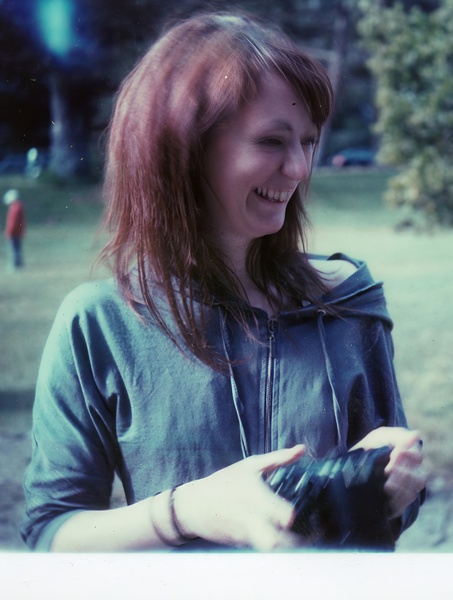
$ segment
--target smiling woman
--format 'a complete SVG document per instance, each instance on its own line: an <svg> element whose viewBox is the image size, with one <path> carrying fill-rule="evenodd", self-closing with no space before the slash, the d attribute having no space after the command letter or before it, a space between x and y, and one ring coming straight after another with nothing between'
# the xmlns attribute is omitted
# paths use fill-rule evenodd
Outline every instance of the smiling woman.
<svg viewBox="0 0 453 600"><path fill-rule="evenodd" d="M326 514L310 535L294 527L296 511L291 503L273 492L264 479L274 469L294 462L307 452L312 458L347 454L350 449L387 446L388 463L371 493L378 500L372 512L360 520L380 523L359 533L362 547L392 549L399 534L415 520L425 479L419 433L408 430L392 364L391 323L380 283L374 282L364 262L341 255L311 257L305 250L306 215L304 201L320 133L331 108L332 91L325 69L280 32L244 15L214 14L199 15L173 26L157 41L122 84L109 131L105 183L106 221L111 237L101 256L112 265L113 280L82 285L67 297L58 314L45 349L37 385L34 415L34 453L24 481L28 512L21 532L31 548L73 551L248 547L268 551L276 548L343 547L348 536L327 537L328 528L338 515ZM112 509L109 505L115 472L122 483L128 506ZM357 504L367 507L364 495Z"/></svg>

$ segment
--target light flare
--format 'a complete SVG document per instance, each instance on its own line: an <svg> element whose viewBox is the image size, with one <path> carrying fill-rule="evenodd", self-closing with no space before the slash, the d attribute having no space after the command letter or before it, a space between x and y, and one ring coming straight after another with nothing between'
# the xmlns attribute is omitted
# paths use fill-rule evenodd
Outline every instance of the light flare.
<svg viewBox="0 0 453 600"><path fill-rule="evenodd" d="M47 46L51 53L61 57L67 56L73 46L73 30L72 26L73 12L72 0L38 0L37 7L37 16L42 36Z"/></svg>

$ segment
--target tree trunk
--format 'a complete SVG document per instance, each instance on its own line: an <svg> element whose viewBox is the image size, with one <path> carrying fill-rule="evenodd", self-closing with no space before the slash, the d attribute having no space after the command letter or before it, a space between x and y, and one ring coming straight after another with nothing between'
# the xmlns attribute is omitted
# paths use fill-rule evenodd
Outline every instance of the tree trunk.
<svg viewBox="0 0 453 600"><path fill-rule="evenodd" d="M84 178L90 174L89 140L90 136L91 104L91 96L86 82L74 78L63 73L54 71L50 74L51 140L51 155L50 170L63 180Z"/></svg>
<svg viewBox="0 0 453 600"><path fill-rule="evenodd" d="M340 2L337 8L334 25L332 49L330 52L330 57L328 63L328 71L335 97L338 97L340 91L344 70L348 46L348 36L350 20L350 15L348 9ZM324 127L317 154L317 163L320 164L324 161L326 148L330 133L332 120L334 115L334 106L331 114Z"/></svg>

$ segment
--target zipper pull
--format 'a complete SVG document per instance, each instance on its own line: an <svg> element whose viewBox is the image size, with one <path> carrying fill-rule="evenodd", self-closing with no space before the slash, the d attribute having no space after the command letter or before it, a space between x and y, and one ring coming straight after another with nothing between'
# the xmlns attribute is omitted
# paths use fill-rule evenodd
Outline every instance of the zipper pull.
<svg viewBox="0 0 453 600"><path fill-rule="evenodd" d="M269 341L271 342L275 341L275 337L276 325L277 324L276 319L269 319L268 323Z"/></svg>

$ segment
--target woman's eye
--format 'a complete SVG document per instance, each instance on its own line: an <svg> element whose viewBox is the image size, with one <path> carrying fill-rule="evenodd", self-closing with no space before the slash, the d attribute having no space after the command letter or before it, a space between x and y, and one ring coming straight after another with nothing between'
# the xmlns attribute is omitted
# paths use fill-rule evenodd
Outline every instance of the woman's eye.
<svg viewBox="0 0 453 600"><path fill-rule="evenodd" d="M281 139L275 138L264 138L260 140L260 144L266 146L273 147L277 147L283 145L283 143Z"/></svg>
<svg viewBox="0 0 453 600"><path fill-rule="evenodd" d="M302 140L301 145L312 150L314 149L317 143L317 139L311 139L307 140Z"/></svg>

